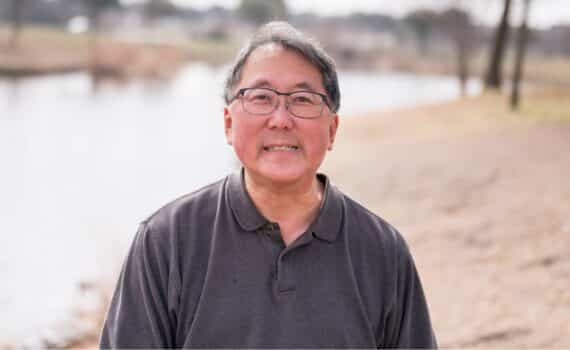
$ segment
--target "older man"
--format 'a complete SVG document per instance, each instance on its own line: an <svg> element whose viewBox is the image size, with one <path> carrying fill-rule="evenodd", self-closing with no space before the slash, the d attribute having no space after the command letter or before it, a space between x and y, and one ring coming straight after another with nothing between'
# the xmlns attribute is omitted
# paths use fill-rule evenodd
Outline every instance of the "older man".
<svg viewBox="0 0 570 350"><path fill-rule="evenodd" d="M436 347L424 294L410 253L400 234L386 222L339 191L325 175L317 173L327 151L333 146L339 121L340 96L334 63L318 45L286 23L276 22L263 26L241 52L227 79L225 94L224 120L226 137L243 166L242 171L166 205L141 224L123 269L107 315L100 343L101 348L172 348L243 348L316 348Z"/></svg>

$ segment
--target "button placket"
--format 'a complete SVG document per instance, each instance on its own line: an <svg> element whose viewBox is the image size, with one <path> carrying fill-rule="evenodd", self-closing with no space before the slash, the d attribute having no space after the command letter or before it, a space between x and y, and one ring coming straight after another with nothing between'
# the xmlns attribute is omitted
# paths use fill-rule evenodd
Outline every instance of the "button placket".
<svg viewBox="0 0 570 350"><path fill-rule="evenodd" d="M267 223L261 227L258 231L261 243L271 265L270 274L271 288L274 290L277 283L279 272L279 258L285 247L285 245L281 238L278 224L274 223Z"/></svg>
<svg viewBox="0 0 570 350"><path fill-rule="evenodd" d="M279 256L276 265L277 267L275 283L276 285L276 292L280 295L286 295L295 292L296 288L294 276L293 259L295 258L295 254L289 250L284 250Z"/></svg>
<svg viewBox="0 0 570 350"><path fill-rule="evenodd" d="M268 223L261 228L260 232L264 237L264 243L267 253L271 255L271 260L273 261L271 281L273 294L279 300L290 299L291 296L295 295L296 290L295 271L295 260L297 256L297 250L309 244L313 238L311 230L305 233L297 240L287 247L282 238L279 225L276 223Z"/></svg>

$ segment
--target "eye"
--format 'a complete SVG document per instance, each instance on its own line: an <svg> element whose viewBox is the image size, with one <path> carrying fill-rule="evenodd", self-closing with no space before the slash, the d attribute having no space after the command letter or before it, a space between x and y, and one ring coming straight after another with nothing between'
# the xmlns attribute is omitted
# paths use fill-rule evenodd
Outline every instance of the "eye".
<svg viewBox="0 0 570 350"><path fill-rule="evenodd" d="M292 95L291 94L292 102L292 103L301 105L306 104L311 104L311 105L315 104L319 104L319 99L318 95L310 93L297 93Z"/></svg>
<svg viewBox="0 0 570 350"><path fill-rule="evenodd" d="M262 93L258 93L260 94L256 94L252 96L252 99L257 100L267 100L271 98L266 94Z"/></svg>
<svg viewBox="0 0 570 350"><path fill-rule="evenodd" d="M272 103L273 99L273 95L270 91L266 91L261 90L257 91L249 91L245 96L247 101L249 102L263 104L268 104Z"/></svg>

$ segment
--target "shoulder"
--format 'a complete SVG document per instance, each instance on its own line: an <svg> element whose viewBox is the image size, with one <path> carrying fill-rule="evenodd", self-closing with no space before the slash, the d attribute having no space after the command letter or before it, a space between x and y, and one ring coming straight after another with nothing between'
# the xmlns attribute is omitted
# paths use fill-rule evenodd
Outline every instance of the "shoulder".
<svg viewBox="0 0 570 350"><path fill-rule="evenodd" d="M411 254L405 239L398 229L386 220L347 195L343 194L345 216L344 230L346 243L354 259L364 259L363 264L379 263L385 267L377 266L381 269L386 268L388 272L397 270L398 266L411 259Z"/></svg>
<svg viewBox="0 0 570 350"><path fill-rule="evenodd" d="M193 227L200 223L198 221L207 220L214 216L219 202L223 196L223 189L228 178L227 177L184 195L166 204L147 217L141 224L147 227L148 231L159 234L177 231L193 223Z"/></svg>
<svg viewBox="0 0 570 350"><path fill-rule="evenodd" d="M413 262L410 252L403 236L395 227L386 220L344 194L344 201L345 219L343 227L344 235L344 241L348 249L355 276L363 293L370 295L381 295L383 299L377 303L392 307L397 299L399 290L398 282L402 280L409 280L409 272Z"/></svg>
<svg viewBox="0 0 570 350"><path fill-rule="evenodd" d="M349 225L349 229L353 238L359 238L369 242L378 242L392 246L397 249L401 244L403 239L399 231L387 221L358 202L347 195L343 194L345 206L345 214Z"/></svg>

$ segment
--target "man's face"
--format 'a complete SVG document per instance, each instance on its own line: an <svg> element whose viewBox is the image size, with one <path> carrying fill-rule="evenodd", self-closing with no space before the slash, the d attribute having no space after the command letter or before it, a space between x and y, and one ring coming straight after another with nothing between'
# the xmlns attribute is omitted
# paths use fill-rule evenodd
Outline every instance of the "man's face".
<svg viewBox="0 0 570 350"><path fill-rule="evenodd" d="M248 175L262 181L268 181L274 184L289 184L302 181L312 181L328 149L332 147L338 124L338 117L325 105L321 116L315 119L303 119L295 117L285 107L285 96L279 96L279 106L269 115L253 115L243 110L240 99L236 99L224 109L225 132L228 143L233 146ZM271 88L284 93L301 90L309 90L320 93L326 94L319 71L311 63L298 53L274 44L268 44L255 49L250 55L243 68L240 82L236 86L234 93L242 88L261 87Z"/></svg>

